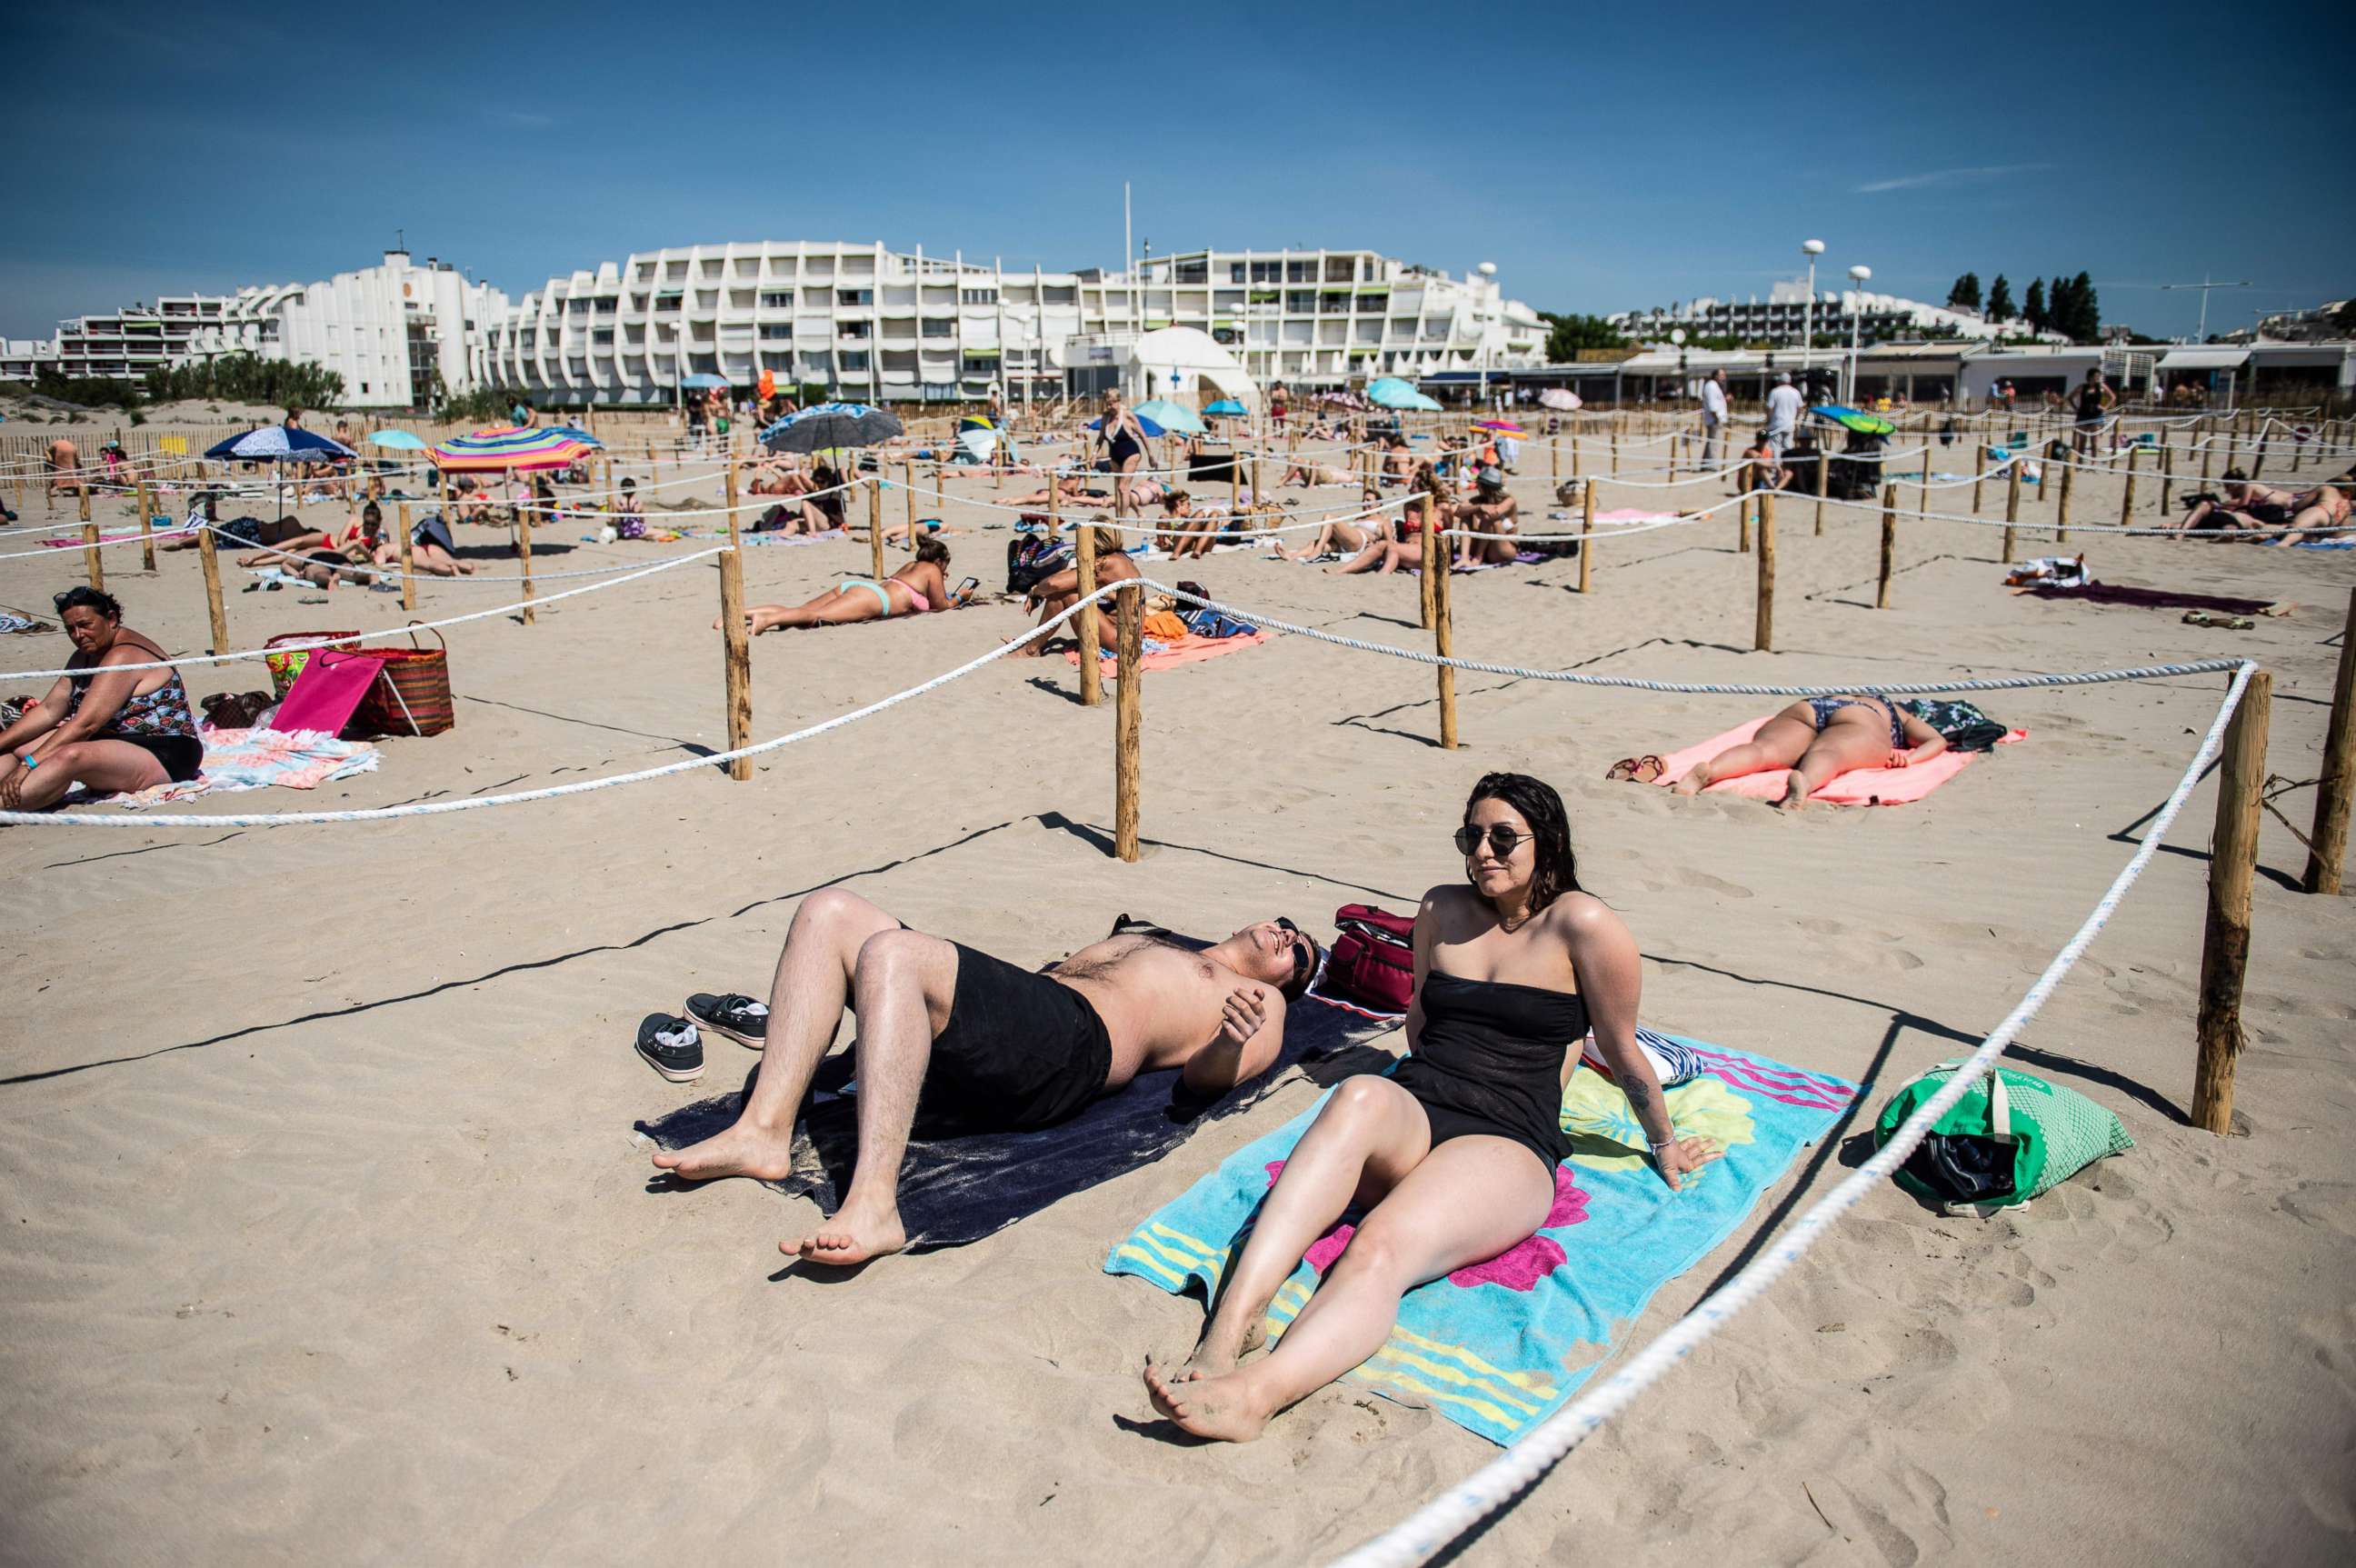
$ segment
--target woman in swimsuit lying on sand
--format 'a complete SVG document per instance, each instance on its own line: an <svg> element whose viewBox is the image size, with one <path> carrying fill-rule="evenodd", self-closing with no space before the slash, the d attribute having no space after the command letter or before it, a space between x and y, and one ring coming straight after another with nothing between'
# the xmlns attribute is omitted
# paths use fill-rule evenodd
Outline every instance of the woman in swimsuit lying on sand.
<svg viewBox="0 0 2356 1568"><path fill-rule="evenodd" d="M759 606L746 611L748 629L755 635L775 628L837 625L948 610L964 602L952 595L944 575L951 556L948 548L936 538L920 541L916 558L880 582L871 578L849 577L799 607Z"/></svg>
<svg viewBox="0 0 2356 1568"><path fill-rule="evenodd" d="M1707 1140L1676 1135L1657 1074L1634 1036L1642 978L1638 944L1617 913L1580 887L1564 807L1553 788L1526 775L1489 774L1476 783L1454 837L1469 886L1437 886L1425 895L1414 926L1414 992L1405 1027L1410 1054L1392 1074L1350 1076L1334 1090L1283 1164L1190 1359L1173 1371L1149 1365L1144 1376L1155 1409L1190 1434L1229 1442L1255 1439L1272 1416L1360 1365L1385 1344L1408 1289L1505 1253L1544 1225L1558 1192L1558 1168L1571 1150L1558 1121L1561 1093L1590 1031L1622 1092L1652 1160L1669 1187L1724 1152ZM1263 1339L1266 1308L1313 1243L1352 1208L1364 1215L1273 1352L1241 1361Z"/></svg>
<svg viewBox="0 0 2356 1568"><path fill-rule="evenodd" d="M1875 766L1899 769L1934 757L1947 747L1941 733L1884 696L1869 693L1808 698L1794 703L1765 722L1751 739L1697 764L1672 787L1676 794L1691 796L1714 782L1761 772L1790 769L1786 791L1777 805L1787 811L1802 809L1807 797L1841 772Z"/></svg>
<svg viewBox="0 0 2356 1568"><path fill-rule="evenodd" d="M2283 534L2261 542L2270 546L2286 546L2304 541L2305 532L2347 524L2351 510L2348 495L2335 484L2326 483L2300 494L2253 482L2237 468L2229 468L2221 479L2223 499L2202 501L2192 509L2179 528L2180 532L2231 529L2284 528Z"/></svg>
<svg viewBox="0 0 2356 1568"><path fill-rule="evenodd" d="M1279 541L1274 547L1275 554L1281 559L1307 561L1330 553L1356 557L1377 542L1390 539L1389 518L1378 510L1382 501L1375 489L1362 488L1360 515L1328 519L1306 546L1296 551Z"/></svg>

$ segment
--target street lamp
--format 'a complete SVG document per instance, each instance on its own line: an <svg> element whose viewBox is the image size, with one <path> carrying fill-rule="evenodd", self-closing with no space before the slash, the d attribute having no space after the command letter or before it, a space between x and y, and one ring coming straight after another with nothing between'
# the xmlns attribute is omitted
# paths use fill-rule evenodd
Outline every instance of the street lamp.
<svg viewBox="0 0 2356 1568"><path fill-rule="evenodd" d="M1823 241L1812 239L1804 242L1801 248L1807 260L1807 295L1804 307L1803 383L1808 383L1809 356L1813 347L1813 307L1815 296L1815 281L1816 258L1826 250Z"/></svg>
<svg viewBox="0 0 2356 1568"><path fill-rule="evenodd" d="M1847 274L1855 285L1851 305L1852 344L1849 360L1847 400L1850 406L1857 406L1856 388L1859 330L1863 307L1863 285L1872 275L1870 267L1862 263L1852 265Z"/></svg>
<svg viewBox="0 0 2356 1568"><path fill-rule="evenodd" d="M1489 365L1490 352L1487 331L1486 300L1484 296L1480 302L1485 313L1476 317L1477 328L1481 334L1480 346L1480 386L1478 402L1485 407L1487 401L1486 378ZM1492 262L1485 261L1478 264L1476 271L1483 281L1493 287L1497 266Z"/></svg>

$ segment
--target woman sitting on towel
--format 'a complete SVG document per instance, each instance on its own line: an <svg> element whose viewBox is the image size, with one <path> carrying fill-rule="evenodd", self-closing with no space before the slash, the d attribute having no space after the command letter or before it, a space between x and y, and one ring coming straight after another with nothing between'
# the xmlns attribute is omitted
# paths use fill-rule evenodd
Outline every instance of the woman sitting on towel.
<svg viewBox="0 0 2356 1568"><path fill-rule="evenodd" d="M55 608L77 651L66 661L70 671L14 723L0 730L0 811L37 811L54 804L76 783L101 792L132 791L196 779L204 752L184 687L176 669L112 670L112 666L164 660L167 656L151 639L121 626L121 606L110 595L81 585L55 596Z"/></svg>
<svg viewBox="0 0 2356 1568"><path fill-rule="evenodd" d="M442 576L471 575L475 573L474 564L456 559L455 540L445 521L438 512L427 511L412 528L412 566L417 571ZM369 559L377 567L398 567L402 564L398 540L378 541Z"/></svg>
<svg viewBox="0 0 2356 1568"><path fill-rule="evenodd" d="M1173 1372L1149 1366L1144 1377L1157 1410L1194 1435L1239 1442L1256 1437L1271 1416L1361 1364L1385 1343L1407 1290L1508 1251L1543 1225L1558 1195L1558 1167L1570 1151L1558 1120L1561 1094L1590 1029L1663 1178L1671 1187L1723 1152L1706 1140L1677 1135L1655 1071L1635 1037L1641 976L1638 943L1614 911L1580 888L1564 807L1554 789L1528 776L1494 772L1476 783L1454 836L1469 886L1435 886L1425 895L1414 926L1414 993L1405 1026L1410 1054L1392 1074L1352 1076L1336 1087L1282 1165L1192 1358ZM1355 1233L1270 1354L1239 1367L1238 1359L1259 1342L1268 1305L1312 1245L1352 1208L1361 1211Z"/></svg>
<svg viewBox="0 0 2356 1568"><path fill-rule="evenodd" d="M1098 588L1113 583L1141 576L1132 558L1126 553L1121 535L1111 526L1112 519L1099 515L1092 520L1096 581ZM1042 626L1072 606L1079 596L1078 569L1076 564L1036 582L1024 595L1023 608L1027 614L1035 607ZM1098 600L1100 648L1109 648L1112 603L1109 598ZM1036 638L1013 650L1013 657L1037 657L1044 654L1048 638Z"/></svg>
<svg viewBox="0 0 2356 1568"><path fill-rule="evenodd" d="M1866 693L1807 698L1794 703L1766 721L1751 739L1697 764L1672 787L1676 794L1691 796L1712 783L1759 772L1790 770L1786 791L1777 805L1785 811L1802 810L1808 797L1842 772L1873 767L1902 768L1939 755L1948 744L1937 730L1884 695Z"/></svg>
<svg viewBox="0 0 2356 1568"><path fill-rule="evenodd" d="M842 579L836 586L798 607L760 606L746 611L747 627L755 636L769 629L838 625L956 608L963 601L953 598L944 573L951 556L948 546L936 538L920 540L916 558L882 581L855 577Z"/></svg>
<svg viewBox="0 0 2356 1568"><path fill-rule="evenodd" d="M1278 558L1307 561L1331 554L1357 556L1377 542L1391 538L1388 515L1380 510L1381 499L1375 489L1362 487L1361 513L1349 517L1327 519L1306 546L1296 551L1279 541L1274 547Z"/></svg>

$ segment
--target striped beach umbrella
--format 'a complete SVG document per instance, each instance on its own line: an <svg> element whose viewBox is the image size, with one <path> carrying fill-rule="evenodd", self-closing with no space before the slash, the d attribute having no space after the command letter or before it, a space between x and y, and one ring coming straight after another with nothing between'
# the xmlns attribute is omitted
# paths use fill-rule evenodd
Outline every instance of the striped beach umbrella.
<svg viewBox="0 0 2356 1568"><path fill-rule="evenodd" d="M582 431L562 427L506 427L480 431L448 440L430 448L434 462L445 472L535 471L568 468L602 445Z"/></svg>
<svg viewBox="0 0 2356 1568"><path fill-rule="evenodd" d="M279 424L261 426L243 435L222 441L207 450L205 456L220 461L274 461L323 462L357 456L350 448L328 437L301 428Z"/></svg>

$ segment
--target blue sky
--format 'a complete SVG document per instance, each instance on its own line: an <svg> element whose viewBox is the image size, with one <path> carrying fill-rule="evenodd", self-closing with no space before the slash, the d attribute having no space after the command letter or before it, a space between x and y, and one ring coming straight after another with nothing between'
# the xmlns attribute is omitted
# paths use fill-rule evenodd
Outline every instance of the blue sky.
<svg viewBox="0 0 2356 1568"><path fill-rule="evenodd" d="M130 0L102 7L9 6L0 17L0 57L12 62L6 142L18 179L0 236L0 335L48 336L57 318L173 292L309 279L372 262L395 234L519 295L552 275L660 245L754 239L850 239L1056 267L1119 263L1122 180L1134 186L1137 234L1156 249L1361 245L1456 273L1494 260L1510 294L1541 308L1605 312L1711 294L1746 296L1796 271L1803 238L1827 242L1819 284L1864 261L1884 290L1938 301L1956 274L2092 273L2106 316L2158 335L2191 331L2197 297L2150 286L2210 274L2260 285L2213 298L2211 330L2356 291L2356 184L2331 133L2331 94L2309 63L2348 59L2356 9L2344 5L1815 6L1423 5L989 7L969 5L518 6L168 7Z"/></svg>

